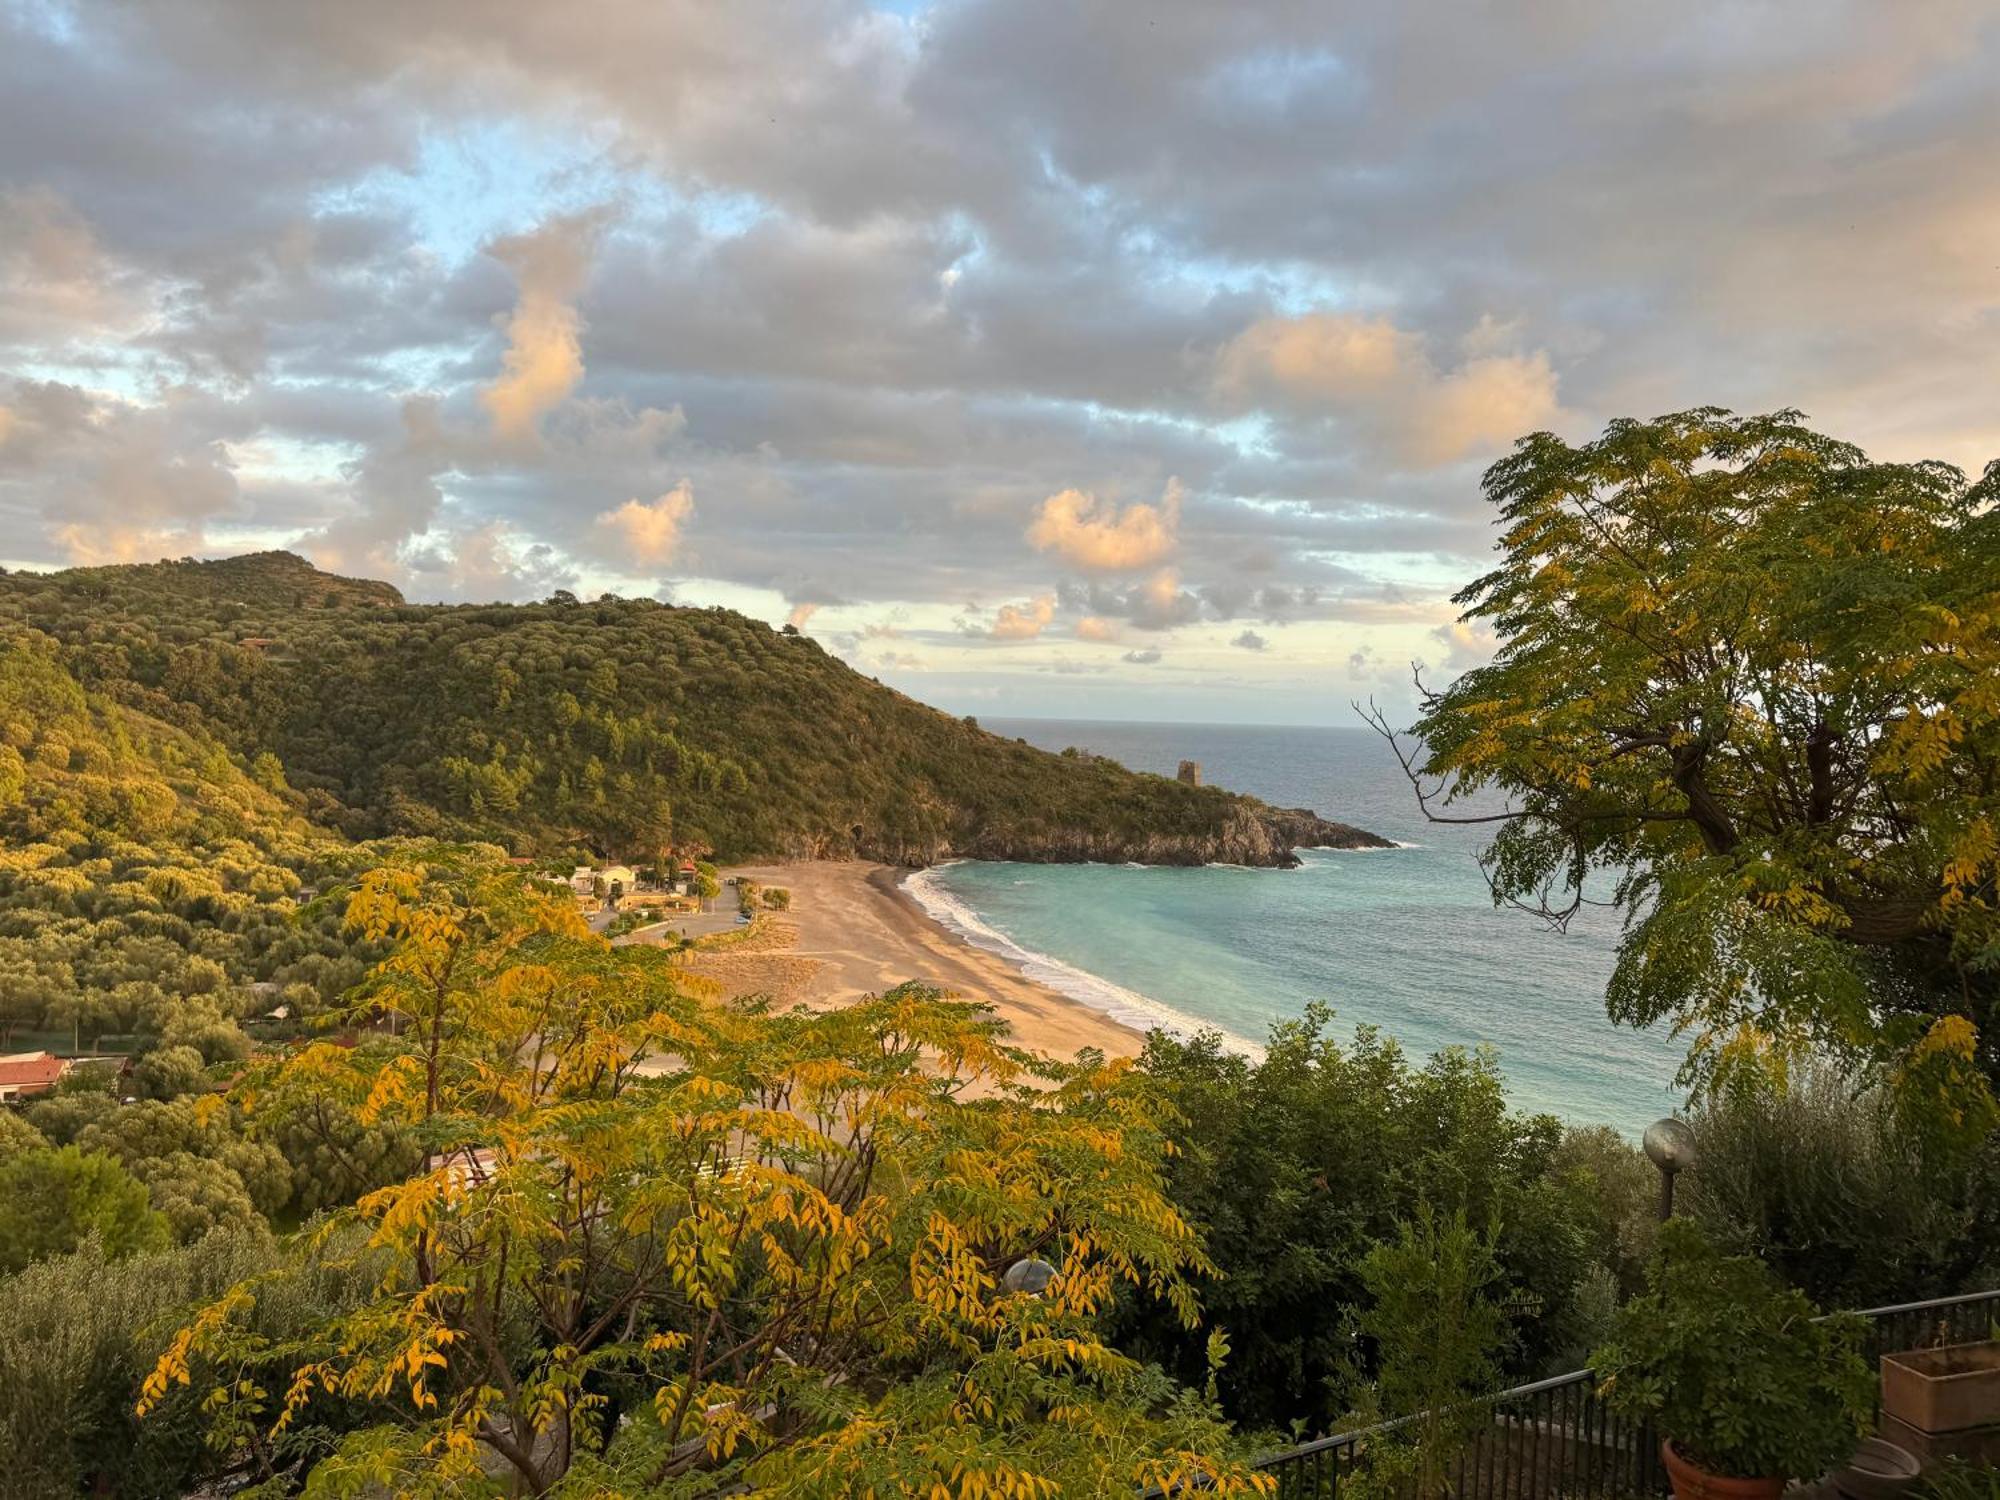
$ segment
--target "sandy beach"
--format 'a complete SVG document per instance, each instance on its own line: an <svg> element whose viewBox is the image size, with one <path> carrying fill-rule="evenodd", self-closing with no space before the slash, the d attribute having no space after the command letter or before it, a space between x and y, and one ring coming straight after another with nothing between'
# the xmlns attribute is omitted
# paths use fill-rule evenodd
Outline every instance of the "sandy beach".
<svg viewBox="0 0 2000 1500"><path fill-rule="evenodd" d="M994 1006L1021 1045L1065 1059L1087 1045L1114 1057L1138 1052L1143 1036L1094 1009L1030 980L999 956L972 946L935 922L899 888L904 869L866 862L817 862L731 868L723 873L792 891L793 908L770 919L756 939L697 958L691 968L732 994L769 993L780 1001L832 1006L915 979Z"/></svg>

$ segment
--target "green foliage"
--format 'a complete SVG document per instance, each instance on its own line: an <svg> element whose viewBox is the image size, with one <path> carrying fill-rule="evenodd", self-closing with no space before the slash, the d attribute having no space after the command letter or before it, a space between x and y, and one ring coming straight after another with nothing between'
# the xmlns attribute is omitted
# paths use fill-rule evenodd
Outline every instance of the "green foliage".
<svg viewBox="0 0 2000 1500"><path fill-rule="evenodd" d="M1724 1255L1689 1221L1677 1218L1662 1227L1660 1253L1645 1293L1622 1308L1614 1340L1592 1358L1604 1398L1620 1413L1650 1416L1688 1460L1713 1473L1741 1477L1815 1478L1850 1456L1873 1415L1876 1374L1860 1353L1867 1328L1851 1314L1815 1321L1813 1304L1754 1258Z"/></svg>
<svg viewBox="0 0 2000 1500"><path fill-rule="evenodd" d="M0 1275L17 1271L36 1260L71 1252L93 1236L112 1258L164 1246L169 1231L165 1219L150 1208L146 1188L110 1156L68 1147L16 1153L0 1164Z"/></svg>
<svg viewBox="0 0 2000 1500"><path fill-rule="evenodd" d="M38 1500L93 1488L133 1500L165 1500L188 1493L211 1457L204 1443L206 1423L193 1392L179 1391L143 1423L134 1413L142 1385L184 1313L237 1282L269 1272L276 1263L278 1248L260 1232L213 1235L189 1246L112 1258L93 1240L73 1254L41 1261L0 1282L0 1443L9 1459L0 1469L0 1500ZM251 1314L261 1332L276 1342L359 1298L366 1277L337 1275L322 1264L316 1272L267 1286ZM308 1426L284 1435L274 1459L313 1455L330 1445L326 1428ZM245 1372L253 1379L279 1380L290 1372L277 1360Z"/></svg>
<svg viewBox="0 0 2000 1500"><path fill-rule="evenodd" d="M872 856L902 863L957 852L1068 858L1121 857L1152 842L1169 857L1199 861L1222 836L1273 849L1261 804L1086 758L1056 758L926 707L852 671L813 643L722 610L677 608L646 599L472 607L404 607L387 588L332 579L281 553L222 562L0 575L0 632L10 619L61 641L74 681L153 721L221 745L254 771L231 779L268 802L279 782L320 825L363 837L394 833L485 838L540 852L581 844L649 859L668 843L740 856Z"/></svg>
<svg viewBox="0 0 2000 1500"><path fill-rule="evenodd" d="M1393 1043L1364 1028L1345 1049L1325 1034L1331 1013L1314 1006L1302 1020L1276 1025L1261 1065L1224 1052L1216 1035L1185 1042L1155 1032L1140 1062L1180 1118L1166 1175L1174 1200L1203 1228L1207 1250L1221 1274L1200 1286L1205 1306L1230 1335L1233 1353L1219 1385L1225 1407L1241 1424L1326 1430L1349 1406L1355 1378L1374 1374L1366 1349L1357 1350L1352 1337L1353 1314L1370 1300L1360 1269L1365 1256L1428 1204L1447 1219L1498 1226L1494 1253L1503 1274L1493 1296L1520 1324L1508 1372L1541 1374L1550 1359L1573 1346L1572 1295L1589 1268L1594 1209L1557 1174L1558 1123L1509 1111L1491 1054L1447 1051L1416 1068ZM1199 1377L1202 1349L1142 1296L1120 1306L1113 1326L1119 1345L1190 1381Z"/></svg>
<svg viewBox="0 0 2000 1500"><path fill-rule="evenodd" d="M22 1152L46 1149L50 1144L49 1140L15 1109L0 1107L0 1163L14 1156Z"/></svg>
<svg viewBox="0 0 2000 1500"><path fill-rule="evenodd" d="M1551 1172L1583 1214L1591 1261L1610 1275L1610 1299L1616 1301L1640 1291L1657 1243L1660 1175L1642 1151L1610 1126L1568 1126L1551 1160ZM1694 1176L1690 1173L1681 1186L1684 1193Z"/></svg>
<svg viewBox="0 0 2000 1500"><path fill-rule="evenodd" d="M175 1242L185 1244L218 1229L252 1233L266 1225L239 1175L223 1163L182 1151L141 1161L132 1168L133 1175L146 1186L151 1207L165 1218Z"/></svg>
<svg viewBox="0 0 2000 1500"><path fill-rule="evenodd" d="M329 1216L275 1275L236 1284L196 1314L164 1351L142 1394L147 1410L198 1394L219 1444L273 1478L267 1449L300 1421L346 1402L343 1438L310 1474L312 1494L630 1493L705 1495L734 1487L790 1496L931 1493L1049 1496L1207 1483L1226 1496L1261 1487L1234 1462L1214 1411L1105 1345L1097 1322L1119 1283L1145 1283L1193 1322L1187 1273L1205 1266L1190 1228L1164 1197L1159 1106L1125 1063L1053 1064L1009 1048L986 1010L912 986L827 1013L713 1005L687 992L667 955L587 934L570 902L464 850L439 849L365 877L348 903L349 919L394 946L354 1002L395 1018L395 1033L371 1048L309 1047L254 1070L239 1087L248 1117L315 1099L406 1129L429 1149L429 1167ZM280 1341L255 1323L263 1298L314 1264L310 1249L344 1234L371 1262L366 1298ZM1058 1273L1039 1297L1004 1291L1004 1267L1027 1252L1047 1257Z"/></svg>
<svg viewBox="0 0 2000 1500"><path fill-rule="evenodd" d="M2000 1468L1956 1458L1950 1458L1928 1470L1911 1493L1921 1500L2000 1500Z"/></svg>
<svg viewBox="0 0 2000 1500"><path fill-rule="evenodd" d="M1483 485L1505 524L1500 566L1459 594L1467 623L1499 635L1496 657L1429 698L1415 732L1451 797L1494 788L1516 809L1485 855L1496 897L1564 918L1593 870L1607 873L1630 920L1607 1000L1614 1017L1639 1025L1667 1020L1690 1035L1687 1078L1706 1085L1742 1071L1773 1071L1819 1048L1875 1067L1934 1130L1975 1137L1993 1122L2000 1050L2000 511L2000 463L1975 485L1944 463L1885 464L1802 426L1795 411L1745 419L1703 408L1648 422L1620 421L1580 448L1538 433L1487 472Z"/></svg>
<svg viewBox="0 0 2000 1500"><path fill-rule="evenodd" d="M767 909L777 911L788 911L792 903L792 893L788 888L778 887L771 887L763 890L761 894L762 903Z"/></svg>
<svg viewBox="0 0 2000 1500"><path fill-rule="evenodd" d="M344 857L336 841L313 829L286 799L243 775L211 735L112 701L76 676L87 667L47 637L0 621L0 747L19 773L0 777L0 1037L16 1029L55 1031L87 1048L107 1033L194 1047L210 1062L241 1055L247 1046L236 1020L254 1006L247 985L305 985L327 1001L358 978L368 958L340 936L338 911L298 911L294 900L305 879L319 880Z"/></svg>
<svg viewBox="0 0 2000 1500"><path fill-rule="evenodd" d="M162 1046L150 1052L133 1068L132 1083L141 1097L156 1100L171 1100L196 1091L203 1086L205 1065L202 1053L191 1045Z"/></svg>
<svg viewBox="0 0 2000 1500"><path fill-rule="evenodd" d="M1681 1177L1679 1207L1728 1250L1756 1255L1823 1306L1862 1307L1983 1289L2000 1273L2000 1138L1971 1151L1948 1149L1916 1127L1885 1092L1856 1085L1827 1067L1795 1068L1783 1089L1746 1081L1701 1103L1691 1117L1698 1139L1697 1168Z"/></svg>
<svg viewBox="0 0 2000 1500"><path fill-rule="evenodd" d="M242 1222L257 1225L283 1212L291 1197L294 1170L271 1140L246 1136L239 1117L215 1099L182 1099L169 1103L146 1101L119 1108L77 1132L78 1146L114 1156L149 1187L154 1206L168 1215L178 1240L195 1238L217 1223ZM199 1163L199 1173L188 1162Z"/></svg>
<svg viewBox="0 0 2000 1500"><path fill-rule="evenodd" d="M37 1099L28 1106L25 1119L57 1147L70 1144L91 1124L108 1117L118 1109L118 1101L111 1092L108 1079L83 1074L75 1071L54 1091Z"/></svg>
<svg viewBox="0 0 2000 1500"><path fill-rule="evenodd" d="M1377 1349L1376 1405L1383 1416L1409 1419L1396 1433L1393 1444L1411 1450L1405 1477L1416 1500L1429 1500L1444 1493L1447 1467L1488 1413L1465 1403L1498 1387L1501 1353L1510 1336L1509 1319L1494 1297L1504 1283L1493 1234L1472 1230L1462 1209L1442 1220L1428 1203L1420 1203L1414 1217L1398 1225L1395 1237L1375 1246L1360 1263L1359 1272L1372 1301L1360 1318L1360 1330Z"/></svg>

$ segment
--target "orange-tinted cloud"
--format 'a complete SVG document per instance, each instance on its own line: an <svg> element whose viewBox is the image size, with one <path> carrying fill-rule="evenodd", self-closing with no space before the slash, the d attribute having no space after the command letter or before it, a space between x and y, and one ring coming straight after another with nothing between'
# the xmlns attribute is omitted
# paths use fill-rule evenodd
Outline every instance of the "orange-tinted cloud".
<svg viewBox="0 0 2000 1500"><path fill-rule="evenodd" d="M684 480L673 489L646 503L632 498L615 508L598 514L593 525L618 558L647 566L658 566L672 561L679 549L681 529L695 511L690 484Z"/></svg>
<svg viewBox="0 0 2000 1500"><path fill-rule="evenodd" d="M1115 641L1118 637L1118 629L1114 622L1098 616L1090 615L1080 618L1075 624L1075 634L1079 639L1102 642Z"/></svg>
<svg viewBox="0 0 2000 1500"><path fill-rule="evenodd" d="M1041 551L1052 552L1079 567L1095 571L1120 571L1148 567L1171 555L1176 545L1182 492L1178 480L1170 479L1159 503L1137 503L1120 508L1086 491L1067 489L1045 499L1026 535L1031 544Z"/></svg>
<svg viewBox="0 0 2000 1500"><path fill-rule="evenodd" d="M574 302L584 283L591 249L600 221L594 214L556 219L532 233L496 241L489 252L515 270L519 291L517 304L506 325L508 341L500 375L479 394L498 436L523 441L536 435L541 417L562 402L579 385L584 373L581 345L582 323Z"/></svg>
<svg viewBox="0 0 2000 1500"><path fill-rule="evenodd" d="M1484 319L1467 344L1467 357L1453 369L1439 369L1421 336L1401 330L1384 318L1340 313L1315 313L1292 317L1269 316L1251 325L1221 350L1216 363L1213 388L1225 404L1244 408L1263 407L1298 417L1339 419L1381 444L1390 459L1409 468L1427 468L1502 449L1516 437L1550 424L1560 412L1556 376L1546 352L1498 352L1507 327Z"/></svg>
<svg viewBox="0 0 2000 1500"><path fill-rule="evenodd" d="M999 610L994 624L989 631L991 638L1003 640L1030 640L1039 636L1054 619L1055 601L1053 595L1043 594L1023 603L1003 605Z"/></svg>

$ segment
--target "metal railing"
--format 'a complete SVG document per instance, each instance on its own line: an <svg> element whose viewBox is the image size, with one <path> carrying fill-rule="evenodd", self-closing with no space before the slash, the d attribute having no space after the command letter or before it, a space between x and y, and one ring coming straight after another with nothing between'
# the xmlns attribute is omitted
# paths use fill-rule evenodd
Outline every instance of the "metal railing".
<svg viewBox="0 0 2000 1500"><path fill-rule="evenodd" d="M1659 1458L1659 1440L1650 1423L1617 1415L1599 1397L1595 1373L1587 1368L1479 1398L1454 1415L1454 1424L1470 1433L1445 1471L1451 1494L1463 1500L1613 1500L1662 1494L1667 1486ZM1871 1326L1863 1351L1870 1360L1895 1350L1970 1341L1986 1337L2000 1318L2000 1288L1966 1295L1860 1310ZM1408 1418L1317 1440L1259 1459L1255 1466L1276 1478L1278 1500L1336 1500L1342 1484L1365 1460L1369 1446L1420 1419Z"/></svg>

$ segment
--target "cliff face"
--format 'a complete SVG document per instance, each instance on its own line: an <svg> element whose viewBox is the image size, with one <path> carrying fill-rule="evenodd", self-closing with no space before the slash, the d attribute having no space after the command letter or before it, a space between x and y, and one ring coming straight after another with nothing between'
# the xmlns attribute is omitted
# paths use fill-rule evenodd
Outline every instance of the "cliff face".
<svg viewBox="0 0 2000 1500"><path fill-rule="evenodd" d="M1194 833L1115 833L1084 829L1060 829L1025 833L1002 829L974 829L951 839L919 842L872 838L864 831L853 847L856 855L918 867L952 857L1039 863L1130 863L1177 866L1217 864L1286 868L1298 865L1298 848L1383 849L1395 847L1393 842L1359 828L1324 819L1305 809L1276 809L1244 796L1213 831ZM833 852L821 846L815 854L822 858Z"/></svg>

